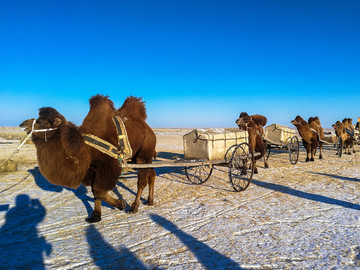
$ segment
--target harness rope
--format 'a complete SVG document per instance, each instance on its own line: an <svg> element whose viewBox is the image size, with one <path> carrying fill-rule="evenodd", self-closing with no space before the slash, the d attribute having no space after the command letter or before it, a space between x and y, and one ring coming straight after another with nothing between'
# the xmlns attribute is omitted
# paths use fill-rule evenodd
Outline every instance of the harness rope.
<svg viewBox="0 0 360 270"><path fill-rule="evenodd" d="M58 129L56 128L42 129L36 130L35 131L34 126L36 122L36 120L34 120L32 124L32 127L30 132L20 145L19 145L7 159L0 164L0 168L2 166L8 161L17 153L19 152L21 148L32 135L33 132L45 132L45 141L46 139L46 132L48 131L52 131Z"/></svg>

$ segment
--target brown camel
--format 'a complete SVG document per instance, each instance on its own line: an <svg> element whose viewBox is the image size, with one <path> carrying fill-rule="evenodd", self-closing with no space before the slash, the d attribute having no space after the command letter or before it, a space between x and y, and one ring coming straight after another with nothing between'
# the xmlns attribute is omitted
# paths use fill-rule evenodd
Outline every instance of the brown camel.
<svg viewBox="0 0 360 270"><path fill-rule="evenodd" d="M351 126L349 126L349 122L347 118L346 117L343 121L343 122L338 121L334 124L332 126L334 129L337 136L338 137L340 137L343 143L343 145L345 148L345 153L349 154L350 156L351 152L350 150L351 146L353 149L353 153L355 153L356 152L354 148L354 129L350 129L353 127Z"/></svg>
<svg viewBox="0 0 360 270"><path fill-rule="evenodd" d="M319 133L315 132L311 129L309 124L300 116L298 116L293 120L291 122L297 129L299 133L302 138L302 141L307 153L306 162L310 161L314 161L314 157L316 152L316 150L319 144ZM309 158L310 153L311 154L311 158Z"/></svg>
<svg viewBox="0 0 360 270"><path fill-rule="evenodd" d="M242 112L239 117L236 121L236 123L239 127L239 129L248 131L249 143L250 149L254 152L258 152L261 154L257 156L255 156L254 163L254 173L258 173L258 171L256 165L256 160L260 160L263 156L264 160L264 167L267 168L269 167L265 157L266 149L266 143L264 142L262 137L264 134L262 126L257 124L253 119L251 115L250 117L246 112ZM263 115L262 117L263 117L261 123L265 123L266 125L266 119ZM259 118L257 120L261 118L259 116ZM264 120L263 118L265 118L265 122Z"/></svg>
<svg viewBox="0 0 360 270"><path fill-rule="evenodd" d="M325 139L325 138L324 134L323 129L320 122L319 117L315 116L317 117L311 117L308 119L308 123L311 129L315 130L319 137L319 146L320 152L319 159L321 159L323 158L322 153L323 146L323 142Z"/></svg>
<svg viewBox="0 0 360 270"><path fill-rule="evenodd" d="M116 110L111 100L107 96L97 95L90 99L90 110L80 127L68 121L56 109L49 107L44 107L39 110L39 116L34 126L35 130L52 128L56 129L46 132L34 132L32 139L36 147L39 167L42 174L51 183L72 188L76 188L82 183L87 186L91 186L95 201L95 206L91 217L87 218L87 222L97 222L101 220L101 200L121 210L126 208L125 200L112 198L108 192L114 188L121 172L121 168L118 160L86 144L83 134L91 134L115 146L120 150L117 130L113 122L113 117L117 115L123 119L132 149L132 160L137 163L151 163L155 154L156 136L146 122L146 112L145 105L140 98L128 97L120 109ZM154 169L138 169L138 188L135 200L131 206L130 212L137 212L141 195L144 188L149 184L148 204L153 205L155 174ZM20 126L24 127L29 134L31 130L31 119L23 122Z"/></svg>

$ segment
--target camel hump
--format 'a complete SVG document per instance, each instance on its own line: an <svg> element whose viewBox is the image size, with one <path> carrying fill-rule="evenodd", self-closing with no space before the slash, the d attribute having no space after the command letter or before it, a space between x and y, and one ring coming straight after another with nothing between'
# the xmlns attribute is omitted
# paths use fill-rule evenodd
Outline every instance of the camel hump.
<svg viewBox="0 0 360 270"><path fill-rule="evenodd" d="M131 96L127 97L123 104L119 109L118 112L123 115L127 117L131 117L143 120L145 121L147 118L146 108L145 103L142 99L143 98L139 97L138 97Z"/></svg>
<svg viewBox="0 0 360 270"><path fill-rule="evenodd" d="M265 126L267 122L267 118L265 116L257 114L253 114L255 115L251 115L251 117L256 124L258 125Z"/></svg>
<svg viewBox="0 0 360 270"><path fill-rule="evenodd" d="M90 109L98 106L105 103L106 104L108 104L111 108L111 109L115 110L115 108L113 102L110 100L108 95L104 96L104 95L97 94L99 95L92 96L89 101L90 107Z"/></svg>

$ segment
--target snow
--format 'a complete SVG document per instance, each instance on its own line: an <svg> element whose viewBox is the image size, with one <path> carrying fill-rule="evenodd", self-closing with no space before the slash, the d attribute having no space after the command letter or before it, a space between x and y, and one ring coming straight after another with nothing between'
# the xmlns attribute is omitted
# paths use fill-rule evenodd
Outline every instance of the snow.
<svg viewBox="0 0 360 270"><path fill-rule="evenodd" d="M294 167L290 164L287 153L275 150L269 158L270 169L263 169L263 163L258 162L259 173L245 192L234 192L228 180L228 171L226 167L216 167L210 179L202 185L191 185L187 179L183 168L164 168L156 169L155 206L140 205L138 214L131 214L127 212L136 195L136 172L128 171L120 180L111 195L123 197L129 205L124 212L103 204L102 222L87 224L84 219L93 211L94 202L90 188L82 186L76 190L55 186L46 181L39 172L36 161L23 162L19 171L1 174L0 199L0 268L67 269L349 269L360 268L360 154L344 155L340 158L335 155L335 149L328 147L324 154L324 159L305 164L305 153L301 152L299 161ZM161 154L182 154L178 150L181 138L166 145L167 136L176 135L167 133L163 140L159 138L161 146L157 151ZM34 145L26 145L26 152L32 159L35 155ZM147 196L147 188L142 197L144 203Z"/></svg>

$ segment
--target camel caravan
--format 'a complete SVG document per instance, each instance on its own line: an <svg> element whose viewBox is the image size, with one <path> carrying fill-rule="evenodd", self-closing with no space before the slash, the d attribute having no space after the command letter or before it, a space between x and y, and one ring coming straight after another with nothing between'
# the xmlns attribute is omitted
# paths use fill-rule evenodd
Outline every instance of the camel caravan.
<svg viewBox="0 0 360 270"><path fill-rule="evenodd" d="M122 199L116 199L109 195L109 191L113 190L123 170L127 166L127 162L138 164L149 165L137 168L137 191L135 199L130 208L130 212L134 213L138 211L140 199L144 190L148 186L148 205L154 205L154 190L156 173L151 165L156 156L156 136L153 130L146 122L147 117L145 104L141 98L129 96L118 110L108 96L96 95L89 99L90 109L82 124L78 126L68 120L54 108L50 107L39 108L39 118L25 120L20 126L30 135L36 148L38 164L41 173L50 183L75 189L81 184L91 187L95 202L94 211L85 221L92 223L101 221L101 202L104 201L121 210L126 209L126 202ZM254 158L253 167L254 174L259 172L256 166L256 160L263 158L265 168L269 167L266 156L267 143L264 128L267 122L267 117L257 114L249 116L246 112L242 112L236 122L240 130L247 131L249 148L252 153L260 153ZM313 160L319 146L319 159L323 159L322 150L324 142L324 132L318 117L311 117L306 121L298 115L291 123L296 127L306 151L306 162ZM349 148L354 146L354 131L350 118L342 122L338 121L333 126L337 135L344 143L350 155ZM244 165L239 170L248 168ZM295 133L294 129L290 131Z"/></svg>

